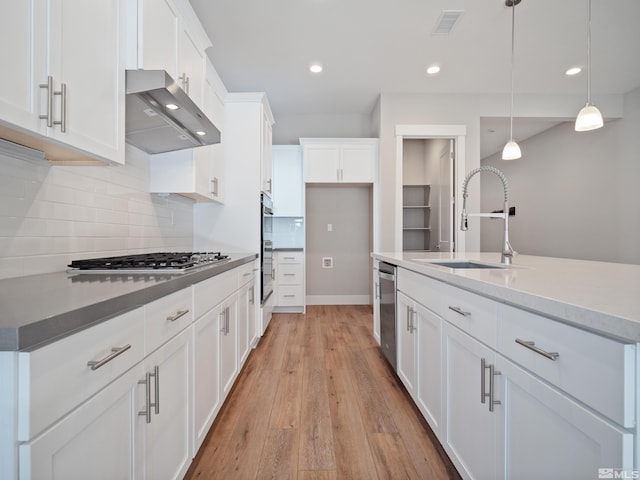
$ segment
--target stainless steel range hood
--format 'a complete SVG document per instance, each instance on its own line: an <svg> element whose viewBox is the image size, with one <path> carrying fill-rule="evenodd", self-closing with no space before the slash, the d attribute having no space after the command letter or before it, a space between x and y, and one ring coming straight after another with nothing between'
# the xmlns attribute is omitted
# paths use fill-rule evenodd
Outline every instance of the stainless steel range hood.
<svg viewBox="0 0 640 480"><path fill-rule="evenodd" d="M220 143L220 132L216 127L169 75L165 70L126 70L126 142L150 154L160 153Z"/></svg>

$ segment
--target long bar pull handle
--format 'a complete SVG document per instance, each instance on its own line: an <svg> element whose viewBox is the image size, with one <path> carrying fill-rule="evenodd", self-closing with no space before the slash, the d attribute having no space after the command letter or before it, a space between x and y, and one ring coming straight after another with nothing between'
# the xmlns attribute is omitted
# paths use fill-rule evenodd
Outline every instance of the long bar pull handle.
<svg viewBox="0 0 640 480"><path fill-rule="evenodd" d="M160 413L160 403L159 401L160 397L159 374L159 367L157 364L154 368L154 373L148 374L154 378L154 402L150 403L150 407L154 407L156 416Z"/></svg>
<svg viewBox="0 0 640 480"><path fill-rule="evenodd" d="M460 308L461 307L454 306L449 306L448 308L453 311L463 316L470 316L471 314L471 312L465 311Z"/></svg>
<svg viewBox="0 0 640 480"><path fill-rule="evenodd" d="M151 423L151 373L147 372L144 380L139 380L137 384L144 384L145 386L146 399L145 402L145 410L138 412L138 416L146 416L146 423L149 424Z"/></svg>
<svg viewBox="0 0 640 480"><path fill-rule="evenodd" d="M211 181L212 190L211 191L212 195L217 197L219 195L218 188L218 178L216 177L214 177Z"/></svg>
<svg viewBox="0 0 640 480"><path fill-rule="evenodd" d="M489 367L489 411L493 413L495 405L499 405L502 403L499 401L494 399L495 389L495 375L501 375L501 372L495 370L495 367L492 363Z"/></svg>
<svg viewBox="0 0 640 480"><path fill-rule="evenodd" d="M58 95L61 96L61 119L58 121L53 121L53 125L61 125L61 132L66 132L66 106L67 96L66 91L67 93L66 83L61 83L61 91L54 92L54 95Z"/></svg>
<svg viewBox="0 0 640 480"><path fill-rule="evenodd" d="M188 313L189 313L189 309L183 309L185 310L180 310L178 311L174 314L166 317L167 321L173 322L180 318Z"/></svg>
<svg viewBox="0 0 640 480"><path fill-rule="evenodd" d="M417 310L413 309L412 308L411 323L411 329L410 333L414 333L417 329L416 324L417 323L416 321L418 314Z"/></svg>
<svg viewBox="0 0 640 480"><path fill-rule="evenodd" d="M407 326L406 328L408 332L411 332L410 321L412 309L412 307L408 306L407 305L406 322Z"/></svg>
<svg viewBox="0 0 640 480"><path fill-rule="evenodd" d="M126 346L112 348L111 351L112 353L100 360L92 360L87 362L87 364L92 370L96 370L131 348L130 344L124 345Z"/></svg>
<svg viewBox="0 0 640 480"><path fill-rule="evenodd" d="M249 289L249 303L253 305L254 303L255 305L255 290L253 286Z"/></svg>
<svg viewBox="0 0 640 480"><path fill-rule="evenodd" d="M220 332L226 336L227 335L226 316L226 309L221 312L219 317L221 321L222 327L220 328Z"/></svg>
<svg viewBox="0 0 640 480"><path fill-rule="evenodd" d="M481 402L482 404L486 403L486 399L487 395L485 391L486 385L485 378L486 362L485 358L481 358Z"/></svg>
<svg viewBox="0 0 640 480"><path fill-rule="evenodd" d="M561 355L557 352L548 352L536 346L534 341L528 341L517 338L515 342L545 357L553 361L554 361Z"/></svg>
<svg viewBox="0 0 640 480"><path fill-rule="evenodd" d="M47 83L38 85L39 87L47 90L47 102L46 115L40 115L39 118L47 120L47 127L53 127L53 121L52 114L54 106L53 85L53 77L48 75L47 79Z"/></svg>
<svg viewBox="0 0 640 480"><path fill-rule="evenodd" d="M227 306L225 310L226 328L226 333L229 334L230 332L230 308L228 307Z"/></svg>
<svg viewBox="0 0 640 480"><path fill-rule="evenodd" d="M268 185L267 190L268 193L272 193L272 179L268 179L267 182Z"/></svg>

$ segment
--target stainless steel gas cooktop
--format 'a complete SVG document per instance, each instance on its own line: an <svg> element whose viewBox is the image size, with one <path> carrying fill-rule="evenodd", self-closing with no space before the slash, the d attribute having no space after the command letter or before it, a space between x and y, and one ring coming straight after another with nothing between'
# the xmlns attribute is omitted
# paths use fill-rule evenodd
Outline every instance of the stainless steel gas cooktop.
<svg viewBox="0 0 640 480"><path fill-rule="evenodd" d="M185 273L198 267L207 266L229 260L229 255L223 255L219 252L158 252L156 253L128 255L78 260L74 260L68 265L70 273L104 274L125 273L139 273L143 274L158 273L170 273L174 274Z"/></svg>

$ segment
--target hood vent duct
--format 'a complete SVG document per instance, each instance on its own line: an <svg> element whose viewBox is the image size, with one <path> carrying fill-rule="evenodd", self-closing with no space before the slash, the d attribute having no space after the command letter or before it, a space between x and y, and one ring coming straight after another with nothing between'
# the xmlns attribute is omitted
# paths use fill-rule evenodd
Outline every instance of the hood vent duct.
<svg viewBox="0 0 640 480"><path fill-rule="evenodd" d="M215 126L165 70L126 70L126 142L150 154L161 153L220 143L221 137L220 132Z"/></svg>

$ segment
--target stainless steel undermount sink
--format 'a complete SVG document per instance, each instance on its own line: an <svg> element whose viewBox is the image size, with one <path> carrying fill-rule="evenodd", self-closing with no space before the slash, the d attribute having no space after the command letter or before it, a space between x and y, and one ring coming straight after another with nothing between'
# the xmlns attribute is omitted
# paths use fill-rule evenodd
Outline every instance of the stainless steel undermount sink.
<svg viewBox="0 0 640 480"><path fill-rule="evenodd" d="M415 259L418 261L427 263L438 266L441 266L454 269L494 269L509 268L509 265L504 265L481 263L472 261L464 260L460 260L458 261L454 260L448 261L425 259Z"/></svg>

